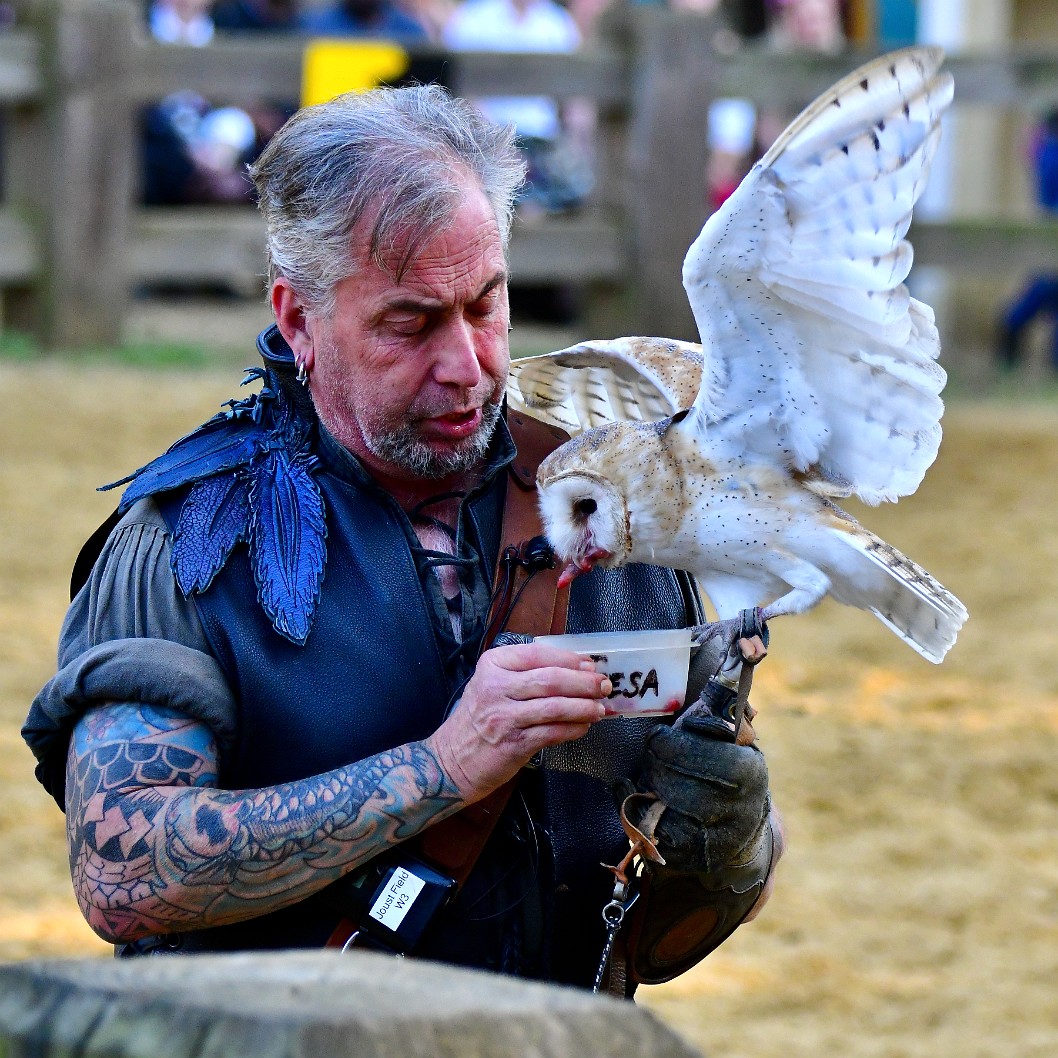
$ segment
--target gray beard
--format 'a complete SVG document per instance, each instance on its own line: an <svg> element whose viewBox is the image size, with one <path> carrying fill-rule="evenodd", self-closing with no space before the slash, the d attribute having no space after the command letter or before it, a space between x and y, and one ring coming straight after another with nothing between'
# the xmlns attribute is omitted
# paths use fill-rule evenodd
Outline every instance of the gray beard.
<svg viewBox="0 0 1058 1058"><path fill-rule="evenodd" d="M460 445L446 453L437 453L418 437L414 424L405 424L383 436L372 437L364 436L364 442L369 451L379 460L402 469L420 478L438 480L453 475L467 472L483 460L489 449L501 412L501 403L488 402L482 408L482 422L474 435L465 439Z"/></svg>

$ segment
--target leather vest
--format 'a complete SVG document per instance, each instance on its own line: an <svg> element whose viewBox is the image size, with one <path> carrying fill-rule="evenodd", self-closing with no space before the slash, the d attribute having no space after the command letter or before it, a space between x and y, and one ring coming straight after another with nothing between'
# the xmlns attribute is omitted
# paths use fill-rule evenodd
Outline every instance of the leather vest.
<svg viewBox="0 0 1058 1058"><path fill-rule="evenodd" d="M236 743L222 762L221 786L230 789L254 788L305 778L433 733L472 670L482 627L460 646L454 641L437 578L414 554L417 541L405 514L352 457L321 432L304 394L293 381L293 358L273 327L258 342L269 370L265 385L278 386L301 418L311 417L312 473L326 512L326 566L303 643L281 634L260 601L260 579L245 543L237 543L205 588L192 594L208 637L231 685L240 710ZM597 724L584 740L548 751L543 769L527 773L456 904L444 913L423 955L453 962L582 985L590 984L604 935L600 915L613 881L599 862L617 862L627 845L615 807L610 781L633 773L651 720L617 719ZM680 627L702 620L695 591L684 576L659 567L632 566L616 571L595 570L572 584L568 631ZM313 898L245 923L181 935L182 950L233 950L320 946L334 926L335 915ZM478 557L463 574L489 587L497 558L500 520L510 453L497 455L483 483L463 501L459 527L467 555ZM189 493L186 479L179 488L154 494L170 529L175 531Z"/></svg>
<svg viewBox="0 0 1058 1058"><path fill-rule="evenodd" d="M389 496L366 481L357 481L348 455L343 466L323 455L316 479L327 512L326 569L308 636L302 645L279 635L258 602L256 581L247 548L237 547L207 591L193 595L209 641L233 688L240 711L236 747L223 764L222 785L230 789L256 788L296 780L335 768L433 733L471 668L478 641L455 644L436 575L418 568L412 551L417 543L408 520ZM487 556L482 566L489 570L496 559L499 514L503 493L502 479L468 502L463 516ZM171 529L175 526L183 495L160 497L160 508Z"/></svg>

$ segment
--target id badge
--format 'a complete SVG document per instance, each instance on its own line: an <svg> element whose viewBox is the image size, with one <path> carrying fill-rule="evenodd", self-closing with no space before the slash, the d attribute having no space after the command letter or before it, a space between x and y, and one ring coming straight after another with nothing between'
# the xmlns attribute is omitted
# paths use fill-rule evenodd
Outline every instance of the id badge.
<svg viewBox="0 0 1058 1058"><path fill-rule="evenodd" d="M368 901L366 912L361 921L361 928L379 941L402 952L412 951L436 913L448 902L456 888L456 881L411 857L403 857L386 867L379 882Z"/></svg>

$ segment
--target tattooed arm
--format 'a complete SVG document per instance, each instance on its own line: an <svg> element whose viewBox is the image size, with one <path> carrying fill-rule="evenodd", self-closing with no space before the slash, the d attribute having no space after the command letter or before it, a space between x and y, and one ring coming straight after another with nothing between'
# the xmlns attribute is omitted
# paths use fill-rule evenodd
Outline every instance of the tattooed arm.
<svg viewBox="0 0 1058 1058"><path fill-rule="evenodd" d="M581 656L539 644L498 648L485 653L456 710L433 735L321 775L254 791L218 790L218 750L208 726L164 706L114 704L90 710L78 721L69 748L66 793L71 870L77 899L90 925L103 938L117 944L153 934L228 924L270 912L306 898L365 861L488 793L515 774L538 749L581 736L604 712L599 699L611 688Z"/></svg>
<svg viewBox="0 0 1058 1058"><path fill-rule="evenodd" d="M463 800L426 743L413 743L316 777L259 790L236 792L217 790L217 752L208 727L168 709L141 705L113 705L91 711L79 722L70 745L67 791L68 838L74 887L81 909L92 928L104 939L118 944L152 934L227 924L272 911L306 898L357 865L461 807Z"/></svg>

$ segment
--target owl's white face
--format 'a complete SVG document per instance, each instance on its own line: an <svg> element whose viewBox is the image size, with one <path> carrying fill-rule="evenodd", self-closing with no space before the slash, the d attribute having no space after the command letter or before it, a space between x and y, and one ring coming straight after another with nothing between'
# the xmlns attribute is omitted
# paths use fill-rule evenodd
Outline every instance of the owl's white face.
<svg viewBox="0 0 1058 1058"><path fill-rule="evenodd" d="M540 508L547 536L559 559L568 564L560 577L560 586L567 584L575 577L597 565L608 567L619 565L627 561L630 545L627 510L622 497L612 483L592 474L577 471L563 474L540 484Z"/></svg>

